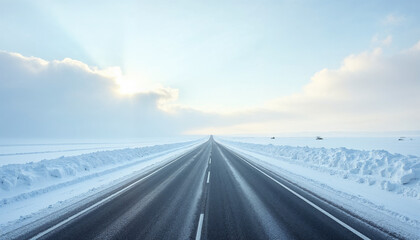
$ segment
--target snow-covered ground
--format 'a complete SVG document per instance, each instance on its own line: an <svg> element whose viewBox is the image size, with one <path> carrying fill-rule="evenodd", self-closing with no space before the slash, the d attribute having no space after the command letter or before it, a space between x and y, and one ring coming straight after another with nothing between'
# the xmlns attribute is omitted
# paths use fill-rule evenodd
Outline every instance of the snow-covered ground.
<svg viewBox="0 0 420 240"><path fill-rule="evenodd" d="M73 156L100 151L128 148L134 148L166 144L195 140L198 137L186 136L181 137L153 138L125 139L118 140L112 139L49 139L0 139L0 166L8 164L19 164L40 161L46 159L53 159L61 157Z"/></svg>
<svg viewBox="0 0 420 240"><path fill-rule="evenodd" d="M75 155L71 153L54 159L29 161L31 156L39 160L39 153L27 154L24 163L14 164L5 164L0 166L0 228L2 232L6 232L42 217L46 214L97 193L111 186L163 164L177 156L186 152L206 141L208 137L187 138L152 140L139 142L109 143L102 148L100 143L95 143L95 150L91 149L89 153ZM79 149L80 143L72 145L67 144L59 144L35 145L44 147L41 152L59 150L62 156L69 153L63 150ZM14 146L15 152L20 152L37 150L34 143L29 146L24 144L21 148ZM164 143L159 145L153 145L153 143Z"/></svg>
<svg viewBox="0 0 420 240"><path fill-rule="evenodd" d="M334 139L322 140L316 140L312 138L279 138L275 139L256 137L257 138L217 137L217 141L242 154L261 166L271 170L324 197L338 204L383 227L391 230L409 238L420 238L420 158L418 157L419 141L407 139L400 141L391 138L367 139L352 138L348 139L340 138L334 143ZM358 150L348 148L360 148Z"/></svg>
<svg viewBox="0 0 420 240"><path fill-rule="evenodd" d="M349 149L366 150L385 150L391 153L397 153L405 155L411 155L420 156L420 137L405 137L399 142L400 137L325 137L321 136L324 140L318 140L314 137L276 137L274 140L269 137L224 137L224 139L234 141L261 144L268 144L288 146L301 147L322 148L320 147L329 148L339 148L344 147Z"/></svg>

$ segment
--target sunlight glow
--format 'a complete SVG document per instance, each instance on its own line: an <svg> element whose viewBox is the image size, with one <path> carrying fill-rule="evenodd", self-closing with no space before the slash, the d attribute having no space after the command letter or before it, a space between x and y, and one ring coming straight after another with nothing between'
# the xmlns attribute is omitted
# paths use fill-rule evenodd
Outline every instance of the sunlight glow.
<svg viewBox="0 0 420 240"><path fill-rule="evenodd" d="M139 75L127 75L122 73L121 68L117 67L112 67L101 71L101 74L105 76L114 80L118 86L118 93L122 95L132 95L138 93L143 93L152 92L157 89L161 88L160 84L154 83L149 82L142 79Z"/></svg>

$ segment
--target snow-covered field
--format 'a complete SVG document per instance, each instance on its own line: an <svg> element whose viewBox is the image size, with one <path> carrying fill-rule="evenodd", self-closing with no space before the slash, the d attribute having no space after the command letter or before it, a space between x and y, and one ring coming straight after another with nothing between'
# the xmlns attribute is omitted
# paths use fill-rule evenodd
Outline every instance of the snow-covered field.
<svg viewBox="0 0 420 240"><path fill-rule="evenodd" d="M74 144L64 143L31 143L11 146L3 144L3 157L14 152L26 156L15 164L10 160L5 160L0 167L0 230L9 231L38 218L54 210L94 194L104 189L162 164L175 157L184 153L206 141L209 137L182 137L184 138L160 139L145 139L141 141L132 141L113 143L108 142L84 143L79 142ZM40 160L49 156L47 152L52 152L61 156L56 158ZM83 144L89 145L89 150L80 150Z"/></svg>
<svg viewBox="0 0 420 240"><path fill-rule="evenodd" d="M315 137L276 137L274 140L269 137L224 137L224 139L233 141L260 144L270 144L284 146L319 148L339 148L344 147L349 149L366 150L384 150L393 153L397 153L405 155L411 155L420 156L420 137L408 137L402 138L403 140L399 141L399 137L324 137L323 140L315 140Z"/></svg>
<svg viewBox="0 0 420 240"><path fill-rule="evenodd" d="M53 159L65 156L75 156L88 153L100 151L128 148L134 148L166 144L175 143L197 139L196 137L182 136L184 137L160 138L151 138L129 139L116 140L112 139L108 140L104 139L84 139L80 140L76 139L13 139L0 139L0 166L8 164L17 164L41 161L45 159Z"/></svg>
<svg viewBox="0 0 420 240"><path fill-rule="evenodd" d="M322 196L384 227L400 233L410 238L420 238L420 159L419 155L420 142L415 138L398 141L398 138L344 138L317 140L313 138L278 138L274 139L257 137L250 138L230 137L218 137L217 141L242 154L261 166L273 171Z"/></svg>

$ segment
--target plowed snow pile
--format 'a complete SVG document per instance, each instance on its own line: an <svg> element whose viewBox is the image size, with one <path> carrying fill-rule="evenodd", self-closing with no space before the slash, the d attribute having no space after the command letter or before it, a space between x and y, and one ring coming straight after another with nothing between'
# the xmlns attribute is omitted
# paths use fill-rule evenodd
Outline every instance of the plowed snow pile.
<svg viewBox="0 0 420 240"><path fill-rule="evenodd" d="M420 198L420 158L416 156L407 156L399 154L392 154L384 150L373 150L369 151L355 150L344 148L334 148L332 149L320 148L298 147L267 145L249 143L225 141L230 145L275 158L279 160L299 164L345 178L370 185L377 185L382 189L413 197Z"/></svg>
<svg viewBox="0 0 420 240"><path fill-rule="evenodd" d="M203 142L203 138L198 140L177 143L135 148L130 148L108 151L101 151L74 156L63 157L55 159L45 160L23 164L11 164L0 166L0 207L11 202L28 198L56 189L76 183L85 181L89 179L145 162L149 160L176 150L188 147Z"/></svg>

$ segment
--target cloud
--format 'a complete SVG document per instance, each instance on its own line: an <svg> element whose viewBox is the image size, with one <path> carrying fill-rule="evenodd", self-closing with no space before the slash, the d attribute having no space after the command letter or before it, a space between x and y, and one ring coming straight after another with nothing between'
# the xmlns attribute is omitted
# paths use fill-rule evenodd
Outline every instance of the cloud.
<svg viewBox="0 0 420 240"><path fill-rule="evenodd" d="M305 127L320 130L374 130L378 131L407 130L416 130L420 128L420 67L420 50L405 51L391 56L385 56L380 48L370 52L366 52L345 58L341 67L335 70L324 69L314 75L309 84L305 86L302 93L278 99L271 103L271 108L302 115L304 119Z"/></svg>
<svg viewBox="0 0 420 240"><path fill-rule="evenodd" d="M192 132L197 133L211 131L217 134L230 133L260 133L270 134L286 132L365 131L371 132L396 131L411 131L420 130L420 41L414 47L390 56L383 54L380 48L371 51L349 56L344 59L340 69L324 69L314 74L310 81L301 92L293 95L279 98L268 102L260 113L259 118L229 126L203 128ZM271 117L263 119L269 113ZM246 116L242 113L237 116Z"/></svg>
<svg viewBox="0 0 420 240"><path fill-rule="evenodd" d="M388 14L382 21L383 24L386 25L398 25L404 21L405 21L405 17L401 15L393 14Z"/></svg>
<svg viewBox="0 0 420 240"><path fill-rule="evenodd" d="M157 85L152 88L137 89L129 94L121 94L121 82L125 77L119 68L98 69L75 60L49 61L34 57L25 57L16 53L0 52L0 137L133 137L182 134L276 134L284 132L367 131L379 132L388 131L411 131L420 129L420 41L411 48L392 55L384 54L381 48L346 57L338 69L324 69L314 74L309 83L299 93L274 99L259 107L227 112L211 112L177 104L178 90Z"/></svg>
<svg viewBox="0 0 420 240"><path fill-rule="evenodd" d="M393 40L392 35L389 35L382 39L377 35L375 35L372 39L372 43L377 44L379 44L381 46L387 46L391 45L392 41Z"/></svg>
<svg viewBox="0 0 420 240"><path fill-rule="evenodd" d="M161 109L168 103L177 98L177 90L168 88L159 88L128 95L121 94L117 79L121 74L120 68L100 69L89 66L81 62L67 58L61 61L47 61L34 57L25 57L16 53L0 52L0 109L1 115L0 122L0 137L80 137L139 136L144 135L175 134L180 131L179 126L171 126L168 114Z"/></svg>
<svg viewBox="0 0 420 240"><path fill-rule="evenodd" d="M19 54L0 51L0 110L2 114L0 120L0 138L39 137L79 138L126 137L135 137L165 135L177 135L187 132L191 129L200 129L211 126L218 127L233 125L256 120L260 121L272 117L272 112L268 113L258 109L231 114L211 113L181 105L176 103L179 94L177 89L162 87L158 84L143 87L130 85L130 77L124 75L119 67L100 69L72 59L48 61L35 57L26 57Z"/></svg>

